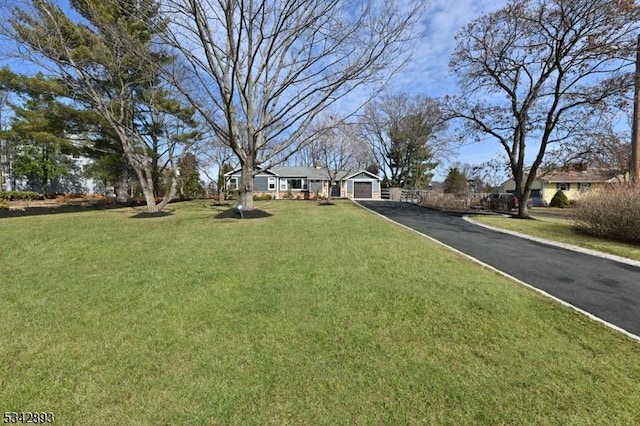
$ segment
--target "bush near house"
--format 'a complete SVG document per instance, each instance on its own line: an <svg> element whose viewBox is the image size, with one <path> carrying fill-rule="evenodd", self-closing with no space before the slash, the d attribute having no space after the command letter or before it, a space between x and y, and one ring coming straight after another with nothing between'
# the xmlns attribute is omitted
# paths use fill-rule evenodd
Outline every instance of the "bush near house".
<svg viewBox="0 0 640 426"><path fill-rule="evenodd" d="M554 196L551 200L549 204L550 207L565 208L566 208L570 207L570 203L566 195L562 190L558 190Z"/></svg>
<svg viewBox="0 0 640 426"><path fill-rule="evenodd" d="M272 196L269 194L254 194L253 196L253 200L256 201L272 200Z"/></svg>
<svg viewBox="0 0 640 426"><path fill-rule="evenodd" d="M640 243L640 186L634 186L630 184L619 184L586 194L577 202L575 211L573 215L573 225L579 230L595 236L615 239L621 241L627 241Z"/></svg>

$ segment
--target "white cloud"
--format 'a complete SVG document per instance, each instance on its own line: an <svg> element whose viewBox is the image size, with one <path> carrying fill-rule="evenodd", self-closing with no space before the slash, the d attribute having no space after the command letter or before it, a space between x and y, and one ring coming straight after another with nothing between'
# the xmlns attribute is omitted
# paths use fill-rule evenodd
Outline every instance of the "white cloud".
<svg viewBox="0 0 640 426"><path fill-rule="evenodd" d="M451 0L435 0L428 11L424 24L424 32L423 37L416 41L410 61L406 69L395 78L393 86L394 90L412 93L419 93L435 97L456 93L455 80L448 74L448 63L455 46L455 37L459 30L483 13L488 13L496 10L506 4L506 0L484 0L480 1L466 0L459 1Z"/></svg>

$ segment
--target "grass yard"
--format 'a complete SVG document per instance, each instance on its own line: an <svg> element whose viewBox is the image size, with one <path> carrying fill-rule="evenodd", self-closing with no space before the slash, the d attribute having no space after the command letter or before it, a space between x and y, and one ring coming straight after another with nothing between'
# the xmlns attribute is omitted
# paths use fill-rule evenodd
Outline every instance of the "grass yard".
<svg viewBox="0 0 640 426"><path fill-rule="evenodd" d="M509 230L540 238L551 240L584 248L640 261L640 246L632 244L610 240L605 240L577 232L573 230L570 220L566 219L538 218L534 220L525 220L501 216L495 216L479 215L477 216L472 216L472 220L477 222L498 228Z"/></svg>
<svg viewBox="0 0 640 426"><path fill-rule="evenodd" d="M564 308L409 231L388 222L347 201L324 207L313 202L277 201L257 203L273 217L247 220L217 219L218 211L205 201L171 205L172 215L154 218L133 218L134 210L126 209L0 219L0 411L53 411L57 424L130 425L197 424L228 425L303 424L307 425L366 424L559 424L640 424L640 344Z"/></svg>

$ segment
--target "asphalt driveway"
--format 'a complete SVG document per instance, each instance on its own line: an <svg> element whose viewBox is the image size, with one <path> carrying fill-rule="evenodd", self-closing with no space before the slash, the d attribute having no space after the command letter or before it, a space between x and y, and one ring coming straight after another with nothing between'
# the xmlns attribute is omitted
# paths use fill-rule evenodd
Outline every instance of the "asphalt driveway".
<svg viewBox="0 0 640 426"><path fill-rule="evenodd" d="M608 259L577 252L521 238L484 228L464 221L462 214L440 212L407 203L383 201L358 201L361 205L392 220L433 238L524 282L622 329L636 336L640 336L640 268Z"/></svg>

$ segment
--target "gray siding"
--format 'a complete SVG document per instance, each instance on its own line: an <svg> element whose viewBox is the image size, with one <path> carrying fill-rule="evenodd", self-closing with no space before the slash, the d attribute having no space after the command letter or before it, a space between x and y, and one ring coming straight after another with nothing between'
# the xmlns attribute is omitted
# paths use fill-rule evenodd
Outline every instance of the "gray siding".
<svg viewBox="0 0 640 426"><path fill-rule="evenodd" d="M256 176L254 179L254 190L257 191L264 192L268 191L268 177L264 176Z"/></svg>
<svg viewBox="0 0 640 426"><path fill-rule="evenodd" d="M350 179L358 180L359 179L368 180L372 180L372 177L369 175L365 173L360 173L356 175L351 177Z"/></svg>
<svg viewBox="0 0 640 426"><path fill-rule="evenodd" d="M308 181L308 188L310 192L321 192L322 190L322 181L316 180L312 180Z"/></svg>

